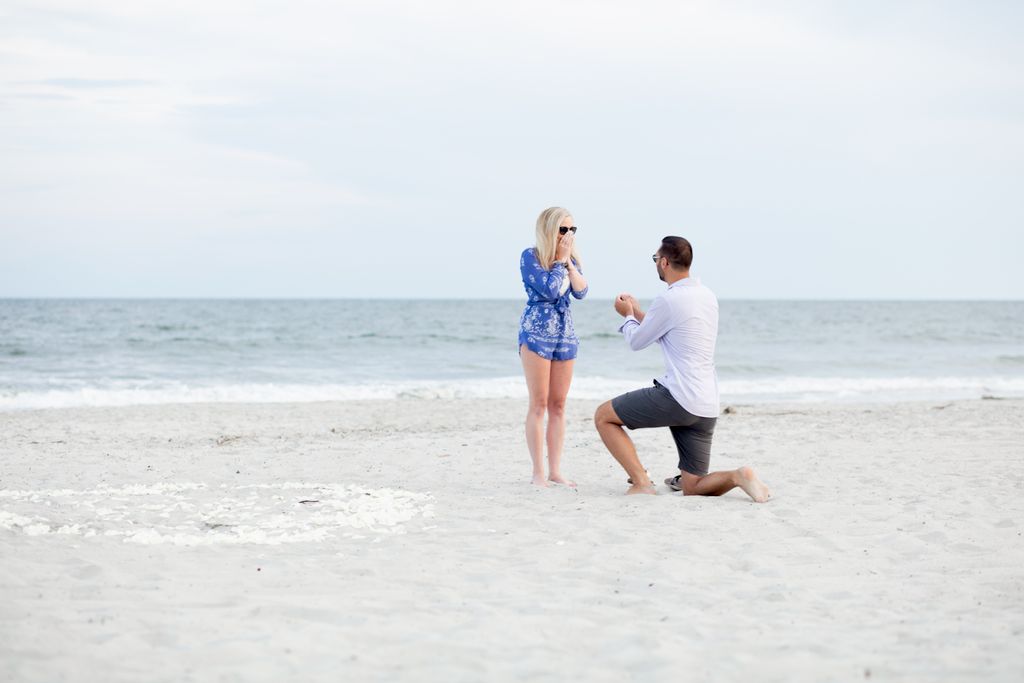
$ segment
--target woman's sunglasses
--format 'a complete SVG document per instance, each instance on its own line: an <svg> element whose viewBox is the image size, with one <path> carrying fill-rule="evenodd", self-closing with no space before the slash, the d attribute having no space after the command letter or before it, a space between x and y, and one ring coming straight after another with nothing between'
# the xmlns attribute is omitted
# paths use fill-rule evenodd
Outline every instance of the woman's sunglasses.
<svg viewBox="0 0 1024 683"><path fill-rule="evenodd" d="M570 230L574 235L577 231L577 226L568 227L562 226L559 229L559 233L562 235L566 235Z"/></svg>

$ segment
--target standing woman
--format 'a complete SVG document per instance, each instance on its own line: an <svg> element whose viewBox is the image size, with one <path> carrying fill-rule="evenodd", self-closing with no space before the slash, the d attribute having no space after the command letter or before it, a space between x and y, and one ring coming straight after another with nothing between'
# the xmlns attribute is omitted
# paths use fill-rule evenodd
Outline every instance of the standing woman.
<svg viewBox="0 0 1024 683"><path fill-rule="evenodd" d="M526 438L533 465L532 484L544 487L550 482L575 486L573 482L564 478L561 471L561 459L565 433L565 406L579 341L576 335L570 310L570 292L577 300L585 297L588 287L580 269L580 259L574 243L577 229L569 212L565 208L551 207L541 213L536 222L536 246L523 251L520 262L522 278L528 299L520 324L519 349L529 392L529 409L526 420ZM545 441L548 455L548 473L545 477L544 456ZM546 412L548 419L545 439L544 418Z"/></svg>

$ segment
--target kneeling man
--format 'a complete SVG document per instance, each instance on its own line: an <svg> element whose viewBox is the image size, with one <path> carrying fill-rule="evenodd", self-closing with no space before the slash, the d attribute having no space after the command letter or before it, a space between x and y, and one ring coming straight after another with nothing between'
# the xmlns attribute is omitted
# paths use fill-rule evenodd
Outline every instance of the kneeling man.
<svg viewBox="0 0 1024 683"><path fill-rule="evenodd" d="M714 293L689 274L693 249L685 238L670 236L664 238L658 251L653 257L659 278L668 284L668 290L657 297L645 315L634 297L624 293L615 300L616 311L627 319L619 329L634 351L658 342L664 356L666 374L651 387L626 393L602 404L596 411L595 422L604 444L629 475L629 494L655 493L654 487L639 459L632 441L624 429L669 427L679 453L679 474L664 480L669 487L686 495L721 495L739 486L756 502L766 502L771 494L750 467L744 467L731 471L709 473L711 443L719 411L719 398L714 356L718 325L718 302Z"/></svg>

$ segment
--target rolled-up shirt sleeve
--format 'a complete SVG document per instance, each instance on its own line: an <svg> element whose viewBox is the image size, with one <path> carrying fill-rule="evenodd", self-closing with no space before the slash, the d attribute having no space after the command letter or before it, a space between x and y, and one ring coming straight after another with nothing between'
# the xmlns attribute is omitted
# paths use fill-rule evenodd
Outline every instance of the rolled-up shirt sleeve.
<svg viewBox="0 0 1024 683"><path fill-rule="evenodd" d="M577 299L580 300L584 299L587 294L589 290L589 285L583 289L578 291L574 289L571 290L572 296ZM574 258L573 262L577 267L581 276L583 272L576 263Z"/></svg>
<svg viewBox="0 0 1024 683"><path fill-rule="evenodd" d="M633 315L627 316L619 331L623 334L631 349L635 351L646 348L666 334L671 328L672 321L665 303L659 295L652 303L642 322L638 321Z"/></svg>

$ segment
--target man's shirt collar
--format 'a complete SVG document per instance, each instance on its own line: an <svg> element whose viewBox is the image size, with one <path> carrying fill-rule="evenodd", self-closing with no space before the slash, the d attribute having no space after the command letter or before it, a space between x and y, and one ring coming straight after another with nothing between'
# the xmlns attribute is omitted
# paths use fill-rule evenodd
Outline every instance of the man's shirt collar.
<svg viewBox="0 0 1024 683"><path fill-rule="evenodd" d="M696 286L700 286L700 280L698 276L688 276L688 277L681 279L670 285L669 284L669 289L679 287Z"/></svg>

